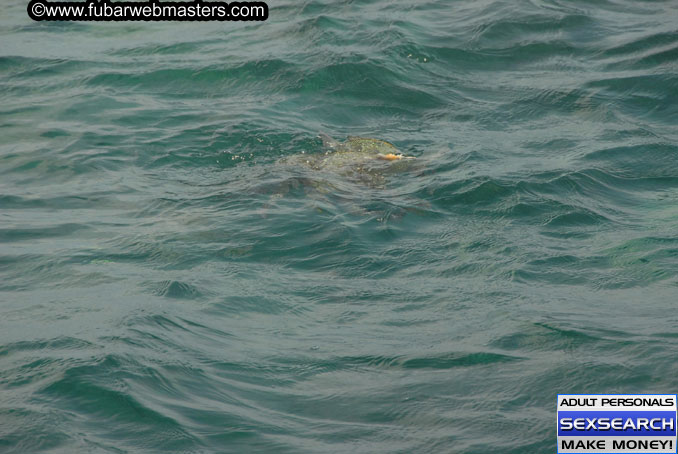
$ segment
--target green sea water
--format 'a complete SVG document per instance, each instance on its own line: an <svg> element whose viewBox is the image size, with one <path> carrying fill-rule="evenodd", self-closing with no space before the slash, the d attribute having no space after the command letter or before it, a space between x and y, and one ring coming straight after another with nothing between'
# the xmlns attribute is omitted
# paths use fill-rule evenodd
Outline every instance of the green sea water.
<svg viewBox="0 0 678 454"><path fill-rule="evenodd" d="M677 393L678 379L678 5L675 1L587 0L270 1L266 22L32 22L24 0L4 0L0 8L0 453L554 453L556 448L555 411L557 393ZM289 164L324 153L320 131L342 141L351 135L389 140L417 164L365 180L361 173Z"/></svg>

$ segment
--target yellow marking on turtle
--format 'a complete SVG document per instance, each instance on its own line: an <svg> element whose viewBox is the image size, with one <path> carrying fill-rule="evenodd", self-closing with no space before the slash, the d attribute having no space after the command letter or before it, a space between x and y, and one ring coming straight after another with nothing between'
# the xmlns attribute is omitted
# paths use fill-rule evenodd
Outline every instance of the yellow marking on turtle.
<svg viewBox="0 0 678 454"><path fill-rule="evenodd" d="M403 154L398 154L390 153L386 154L379 153L376 158L389 161L398 160L403 158Z"/></svg>

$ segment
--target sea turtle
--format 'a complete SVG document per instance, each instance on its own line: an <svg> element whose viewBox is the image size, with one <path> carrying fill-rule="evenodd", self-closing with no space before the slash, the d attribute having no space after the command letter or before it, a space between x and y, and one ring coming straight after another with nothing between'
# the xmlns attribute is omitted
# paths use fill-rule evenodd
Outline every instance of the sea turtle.
<svg viewBox="0 0 678 454"><path fill-rule="evenodd" d="M265 217L282 198L301 190L306 194L307 200L315 200L317 209L322 210L327 203L341 203L349 213L374 214L381 220L394 216L399 209L388 204L386 209L374 208L374 204L384 204L386 199L369 197L365 190L386 189L390 175L412 170L419 161L414 157L403 155L393 144L379 139L349 136L345 142L339 142L324 134L320 134L324 151L315 153L301 153L281 158L276 164L289 167L289 173L277 171L276 175L283 178L267 186L267 191L273 192L260 214Z"/></svg>
<svg viewBox="0 0 678 454"><path fill-rule="evenodd" d="M415 159L415 157L403 155L393 144L379 139L349 136L345 142L338 142L322 132L319 136L322 140L325 149L324 153L310 154L303 153L284 158L279 162L286 164L307 166L314 170L325 171L347 177L352 180L366 184L373 187L384 185L386 174L401 172L411 167L405 163Z"/></svg>
<svg viewBox="0 0 678 454"><path fill-rule="evenodd" d="M349 136L347 141L341 143L336 141L327 135L321 133L319 136L327 150L325 154L326 157L325 162L329 164L336 162L362 162L376 159L378 160L391 161L415 159L414 157L404 156L399 151L394 145L388 142L378 139Z"/></svg>

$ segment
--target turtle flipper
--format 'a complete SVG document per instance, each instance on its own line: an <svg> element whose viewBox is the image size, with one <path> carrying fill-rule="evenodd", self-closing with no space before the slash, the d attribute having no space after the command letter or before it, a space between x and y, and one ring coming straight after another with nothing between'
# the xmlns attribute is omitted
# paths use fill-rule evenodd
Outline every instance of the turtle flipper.
<svg viewBox="0 0 678 454"><path fill-rule="evenodd" d="M329 149L334 150L340 145L339 142L336 141L326 134L322 132L318 134L318 137L322 139L323 145L325 147Z"/></svg>

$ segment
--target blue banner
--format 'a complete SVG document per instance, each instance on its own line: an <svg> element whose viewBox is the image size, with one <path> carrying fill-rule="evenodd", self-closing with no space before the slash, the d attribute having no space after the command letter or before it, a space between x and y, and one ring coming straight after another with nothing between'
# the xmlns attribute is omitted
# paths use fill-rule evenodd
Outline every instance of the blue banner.
<svg viewBox="0 0 678 454"><path fill-rule="evenodd" d="M583 411L579 411L558 411L558 436L676 436L676 411Z"/></svg>

